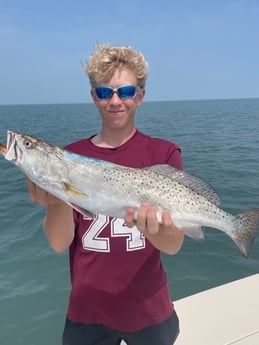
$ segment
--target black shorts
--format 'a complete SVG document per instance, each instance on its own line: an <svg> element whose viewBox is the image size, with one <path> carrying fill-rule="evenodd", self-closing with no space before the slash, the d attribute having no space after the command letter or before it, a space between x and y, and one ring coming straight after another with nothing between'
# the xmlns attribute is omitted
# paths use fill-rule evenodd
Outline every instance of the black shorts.
<svg viewBox="0 0 259 345"><path fill-rule="evenodd" d="M160 324L149 327L133 333L122 332L97 324L89 325L78 323L74 323L67 318L63 335L63 345L120 345L122 340L123 340L122 344L133 345L173 345L179 333L179 320L175 311L169 318Z"/></svg>

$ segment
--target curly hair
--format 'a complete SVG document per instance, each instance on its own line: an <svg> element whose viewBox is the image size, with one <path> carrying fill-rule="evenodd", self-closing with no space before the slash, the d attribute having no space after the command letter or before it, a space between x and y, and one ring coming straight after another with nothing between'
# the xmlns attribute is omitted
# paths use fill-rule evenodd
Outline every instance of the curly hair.
<svg viewBox="0 0 259 345"><path fill-rule="evenodd" d="M107 82L111 79L115 72L119 68L127 68L132 71L135 75L137 80L137 84L140 88L144 88L146 82L148 71L148 64L145 59L142 53L138 51L133 50L130 46L114 46L107 44L102 44L96 43L94 51L90 56L89 61L84 64L84 67L87 74L92 88L94 88L99 85Z"/></svg>

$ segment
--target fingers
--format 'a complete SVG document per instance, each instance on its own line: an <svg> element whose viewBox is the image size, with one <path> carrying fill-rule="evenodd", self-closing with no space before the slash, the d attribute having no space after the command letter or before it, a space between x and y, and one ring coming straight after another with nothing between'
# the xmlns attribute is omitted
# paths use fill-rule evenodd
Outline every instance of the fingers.
<svg viewBox="0 0 259 345"><path fill-rule="evenodd" d="M33 202L35 202L42 206L46 206L50 204L57 203L58 203L58 199L57 199L53 196L41 188L39 187L28 178L25 176L26 181L28 188L30 200Z"/></svg>
<svg viewBox="0 0 259 345"><path fill-rule="evenodd" d="M35 184L25 176L25 178L27 185L30 196L32 193L32 195L34 194Z"/></svg>
<svg viewBox="0 0 259 345"><path fill-rule="evenodd" d="M140 231L144 233L147 232L151 234L155 234L157 233L159 229L159 225L156 214L157 210L153 205L151 205L143 203L140 208L139 211L137 219L136 225Z"/></svg>
<svg viewBox="0 0 259 345"><path fill-rule="evenodd" d="M167 233L173 232L172 231L175 226L172 219L171 213L168 211L163 211L162 214L162 223L163 231Z"/></svg>
<svg viewBox="0 0 259 345"><path fill-rule="evenodd" d="M29 194L31 201L35 201L36 197L36 185L29 179L25 176L25 178L28 189Z"/></svg>
<svg viewBox="0 0 259 345"><path fill-rule="evenodd" d="M128 210L127 208L124 219L125 221L125 225L130 228L136 225L136 220L135 222L134 216L135 212L134 209L130 208Z"/></svg>
<svg viewBox="0 0 259 345"><path fill-rule="evenodd" d="M38 187L37 185L30 180L27 178L26 177L26 182L28 187L29 195L31 201L36 202L42 206L47 205L47 192Z"/></svg>
<svg viewBox="0 0 259 345"><path fill-rule="evenodd" d="M138 230L145 234L149 233L153 235L157 234L161 230L167 234L172 233L175 227L172 218L170 211L162 211L162 224L159 223L157 217L157 209L155 206L145 203L141 203L137 216L137 219L135 219L135 213L134 209L128 209L125 214L125 225L129 227L137 226Z"/></svg>
<svg viewBox="0 0 259 345"><path fill-rule="evenodd" d="M143 233L149 232L151 234L156 234L159 230L159 224L157 218L157 210L155 206L144 203L143 202L140 206L136 221L134 218L135 213L134 209L129 209L126 211L125 218L125 222L128 227L132 227L135 226Z"/></svg>

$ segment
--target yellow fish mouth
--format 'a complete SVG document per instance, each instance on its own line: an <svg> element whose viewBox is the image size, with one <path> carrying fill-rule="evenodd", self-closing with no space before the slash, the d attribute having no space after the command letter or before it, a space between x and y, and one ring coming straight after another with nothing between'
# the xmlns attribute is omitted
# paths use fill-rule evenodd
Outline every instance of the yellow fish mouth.
<svg viewBox="0 0 259 345"><path fill-rule="evenodd" d="M0 154L1 152L4 156L7 152L7 148L6 145L5 145L1 143L0 144Z"/></svg>

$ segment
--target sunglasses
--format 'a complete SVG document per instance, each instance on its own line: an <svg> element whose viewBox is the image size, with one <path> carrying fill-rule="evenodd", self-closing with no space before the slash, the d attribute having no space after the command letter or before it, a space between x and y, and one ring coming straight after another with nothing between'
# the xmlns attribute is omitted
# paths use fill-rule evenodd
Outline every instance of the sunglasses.
<svg viewBox="0 0 259 345"><path fill-rule="evenodd" d="M138 90L139 92L139 88L138 86L130 85L124 85L126 86L121 86L117 88L114 88L106 86L100 86L95 88L95 93L98 98L103 100L103 99L107 100L112 98L113 94L115 93L122 99L131 99L136 97Z"/></svg>

